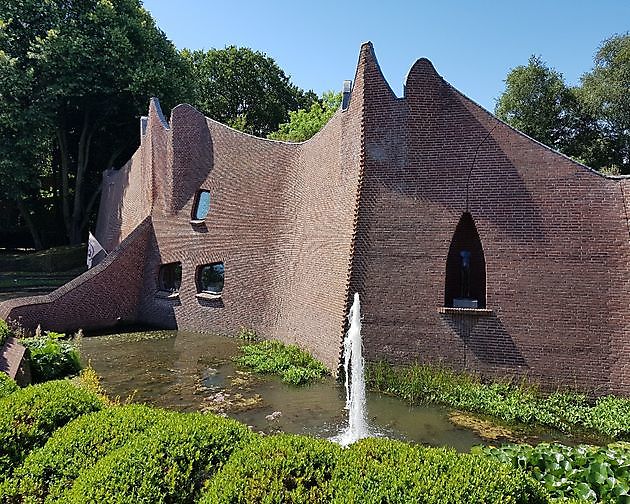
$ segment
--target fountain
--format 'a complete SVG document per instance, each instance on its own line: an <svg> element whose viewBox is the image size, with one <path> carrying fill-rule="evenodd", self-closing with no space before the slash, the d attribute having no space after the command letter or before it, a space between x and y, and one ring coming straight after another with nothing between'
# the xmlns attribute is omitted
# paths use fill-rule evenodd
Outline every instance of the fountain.
<svg viewBox="0 0 630 504"><path fill-rule="evenodd" d="M344 366L346 397L346 408L349 412L348 417L348 427L341 433L332 439L343 446L348 446L356 441L370 436L366 415L366 400L364 374L364 361L362 355L361 324L359 293L355 293L353 303L348 316L350 326L343 343L344 353Z"/></svg>

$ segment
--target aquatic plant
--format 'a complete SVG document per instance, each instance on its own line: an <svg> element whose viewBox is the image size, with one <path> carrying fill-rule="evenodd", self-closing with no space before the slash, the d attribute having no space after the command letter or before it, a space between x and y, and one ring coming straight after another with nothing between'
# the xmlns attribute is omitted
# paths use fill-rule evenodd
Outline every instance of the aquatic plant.
<svg viewBox="0 0 630 504"><path fill-rule="evenodd" d="M241 346L242 355L236 358L236 362L251 369L257 373L268 374L276 374L281 376L284 382L296 385L300 385L312 382L328 374L326 367L306 352L295 345L286 345L276 340L267 340L257 343Z"/></svg>

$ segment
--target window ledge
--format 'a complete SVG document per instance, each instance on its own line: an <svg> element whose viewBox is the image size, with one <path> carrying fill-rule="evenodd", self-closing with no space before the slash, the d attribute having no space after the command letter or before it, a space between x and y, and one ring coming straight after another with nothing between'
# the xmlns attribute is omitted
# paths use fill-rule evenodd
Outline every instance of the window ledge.
<svg viewBox="0 0 630 504"><path fill-rule="evenodd" d="M179 292L177 291L173 292L169 291L159 290L155 293L155 298L168 299L179 299Z"/></svg>
<svg viewBox="0 0 630 504"><path fill-rule="evenodd" d="M201 292L196 294L196 298L200 299L209 300L214 300L219 299L222 297L222 293Z"/></svg>
<svg viewBox="0 0 630 504"><path fill-rule="evenodd" d="M485 308L465 308L443 307L438 307L438 312L442 314L459 315L484 316L489 316L493 314L493 310Z"/></svg>
<svg viewBox="0 0 630 504"><path fill-rule="evenodd" d="M205 219L191 219L190 222L191 225L196 226L202 225L205 224Z"/></svg>

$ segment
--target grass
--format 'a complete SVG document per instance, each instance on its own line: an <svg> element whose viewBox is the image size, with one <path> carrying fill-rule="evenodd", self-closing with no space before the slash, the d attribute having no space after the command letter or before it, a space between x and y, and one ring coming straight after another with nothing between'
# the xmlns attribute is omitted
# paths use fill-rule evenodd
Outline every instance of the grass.
<svg viewBox="0 0 630 504"><path fill-rule="evenodd" d="M366 382L370 389L399 397L412 404L440 404L462 410L491 416L509 424L539 425L556 429L565 433L593 433L611 439L630 440L630 400L613 396L604 396L591 403L585 395L571 392L556 392L545 396L534 386L509 382L485 383L477 376L424 365L416 365L405 367L395 367L383 362L367 365Z"/></svg>
<svg viewBox="0 0 630 504"><path fill-rule="evenodd" d="M272 340L266 340L257 343L247 344L241 347L242 355L235 359L238 363L258 373L279 375L286 384L301 385L313 382L328 374L326 367L306 352L295 345L285 345L280 342Z"/></svg>

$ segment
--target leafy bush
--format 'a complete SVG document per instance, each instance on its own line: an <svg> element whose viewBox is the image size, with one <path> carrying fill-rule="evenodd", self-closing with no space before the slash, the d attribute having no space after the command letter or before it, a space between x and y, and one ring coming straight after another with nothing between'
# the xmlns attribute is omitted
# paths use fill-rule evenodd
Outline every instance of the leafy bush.
<svg viewBox="0 0 630 504"><path fill-rule="evenodd" d="M265 502L270 503L306 503L329 502L340 504L352 503L389 504L414 502L431 503L547 503L547 494L541 485L520 470L483 456L457 453L453 450L420 447L386 439L365 439L344 450L328 441L284 434L257 439L235 454L207 485L200 500L200 504Z"/></svg>
<svg viewBox="0 0 630 504"><path fill-rule="evenodd" d="M546 487L552 497L559 498L573 498L593 502L630 503L630 443L617 443L601 447L583 445L574 447L557 444L542 443L536 446L508 444L498 448L490 447L475 447L475 451L525 470Z"/></svg>
<svg viewBox="0 0 630 504"><path fill-rule="evenodd" d="M325 376L329 372L323 364L295 345L285 345L280 342L272 340L266 340L255 344L244 345L241 349L244 354L236 359L238 363L252 369L256 372L266 374L279 374L284 382L299 385L308 383Z"/></svg>
<svg viewBox="0 0 630 504"><path fill-rule="evenodd" d="M45 336L21 339L20 342L30 350L30 361L33 383L39 383L50 380L58 379L77 374L81 369L79 354L77 350L71 341L63 340L64 335L52 332L46 332Z"/></svg>
<svg viewBox="0 0 630 504"><path fill-rule="evenodd" d="M308 503L329 502L331 497L331 484L332 474L342 449L328 441L301 436L282 434L268 437L258 437L234 455L228 462L209 482L199 502L203 504L238 503L262 502L267 503Z"/></svg>
<svg viewBox="0 0 630 504"><path fill-rule="evenodd" d="M203 482L228 460L233 450L239 447L240 443L252 436L246 426L230 419L194 413L184 414L173 413L167 416L130 442L102 458L90 468L81 473L66 496L68 502L79 504L113 502L121 503L156 502L181 503L193 502L198 495Z"/></svg>
<svg viewBox="0 0 630 504"><path fill-rule="evenodd" d="M6 374L0 371L0 399L4 397L8 396L14 392L19 388L15 381Z"/></svg>
<svg viewBox="0 0 630 504"><path fill-rule="evenodd" d="M608 437L620 439L630 439L630 399L609 396L598 399L593 407L584 395L570 392L557 392L547 396L542 395L535 387L507 382L484 384L477 376L421 365L396 368L386 363L377 363L367 366L366 380L369 388L400 397L412 404L443 404L462 410L490 415L509 423L539 424L566 432L589 430Z"/></svg>
<svg viewBox="0 0 630 504"><path fill-rule="evenodd" d="M453 450L444 448L428 448L391 440L371 438L359 441L344 452L333 475L333 503L345 503L388 504L415 502L442 504L457 503L547 503L547 495L543 488L520 470L482 456L457 453Z"/></svg>
<svg viewBox="0 0 630 504"><path fill-rule="evenodd" d="M7 338L12 335L12 333L5 320L1 319L0 320L0 348L3 346Z"/></svg>
<svg viewBox="0 0 630 504"><path fill-rule="evenodd" d="M31 386L19 390L0 400L0 474L7 476L20 464L32 449L42 446L54 431L81 415L101 409L103 403L97 396L66 381L52 381L43 384Z"/></svg>
<svg viewBox="0 0 630 504"><path fill-rule="evenodd" d="M29 453L22 465L14 471L13 479L5 492L8 502L19 502L42 503L46 500L57 500L72 485L81 472L91 467L103 457L126 444L167 416L165 411L141 405L128 405L120 407L112 407L77 418L55 432L42 448Z"/></svg>

